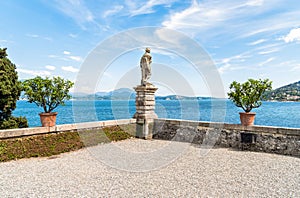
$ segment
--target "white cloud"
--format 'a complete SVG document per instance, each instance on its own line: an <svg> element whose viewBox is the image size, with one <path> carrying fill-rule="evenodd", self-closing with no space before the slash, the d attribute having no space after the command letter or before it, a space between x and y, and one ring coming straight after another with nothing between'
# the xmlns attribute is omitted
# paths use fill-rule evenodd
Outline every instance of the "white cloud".
<svg viewBox="0 0 300 198"><path fill-rule="evenodd" d="M77 38L78 36L78 35L70 33L69 36L72 38Z"/></svg>
<svg viewBox="0 0 300 198"><path fill-rule="evenodd" d="M230 70L231 66L230 64L226 64L218 68L218 72L221 74L224 74L226 71Z"/></svg>
<svg viewBox="0 0 300 198"><path fill-rule="evenodd" d="M272 49L270 50L262 51L258 52L258 54L263 55L269 54L272 53L279 51L279 49Z"/></svg>
<svg viewBox="0 0 300 198"><path fill-rule="evenodd" d="M220 0L208 1L201 1L193 0L191 6L184 10L170 15L169 19L163 22L163 26L174 29L193 28L198 28L198 32L206 28L210 28L219 26L219 24L223 24L226 22L231 22L231 20L239 20L233 24L235 28L238 23L241 23L240 19L247 18L249 13L253 14L254 11L258 11L257 6L263 7L264 0L250 0L245 2L244 0L240 1L224 1Z"/></svg>
<svg viewBox="0 0 300 198"><path fill-rule="evenodd" d="M272 43L264 45L262 45L258 47L254 48L248 52L255 54L264 55L265 55L280 51L282 48L283 44L278 42L274 43Z"/></svg>
<svg viewBox="0 0 300 198"><path fill-rule="evenodd" d="M227 63L226 64L218 68L218 72L221 74L224 74L225 72L237 70L243 69L243 68L242 66L234 65Z"/></svg>
<svg viewBox="0 0 300 198"><path fill-rule="evenodd" d="M178 57L178 55L174 52L167 50L169 49L155 48L155 50L150 53L155 54L156 54L168 56L168 57L173 58Z"/></svg>
<svg viewBox="0 0 300 198"><path fill-rule="evenodd" d="M253 21L251 16L259 14L266 10L270 7L270 3L266 6L262 6L264 2L258 0L244 1L246 0L234 1L224 1L220 0L206 1L201 1L193 0L191 6L184 10L177 12L171 14L162 24L164 26L168 28L180 30L193 37L198 36L207 41L209 38L219 36L229 35L231 39L235 37L242 37L242 35L247 34L257 28L257 20Z"/></svg>
<svg viewBox="0 0 300 198"><path fill-rule="evenodd" d="M0 43L9 43L11 41L5 40L0 40Z"/></svg>
<svg viewBox="0 0 300 198"><path fill-rule="evenodd" d="M53 71L57 68L54 66L50 65L46 65L45 68L49 70Z"/></svg>
<svg viewBox="0 0 300 198"><path fill-rule="evenodd" d="M218 70L221 75L227 71L242 69L243 67L239 65L244 62L248 58L252 56L247 53L249 52L245 52L241 54L240 54L230 57L221 59L216 61L216 65L218 66Z"/></svg>
<svg viewBox="0 0 300 198"><path fill-rule="evenodd" d="M50 76L51 74L51 72L47 71L40 71L32 70L17 68L17 72L31 75L32 76L42 76L42 77L46 76Z"/></svg>
<svg viewBox="0 0 300 198"><path fill-rule="evenodd" d="M108 72L106 70L103 74L103 76L110 78L114 77Z"/></svg>
<svg viewBox="0 0 300 198"><path fill-rule="evenodd" d="M272 57L268 59L267 60L260 63L259 62L259 66L263 66L271 62L276 58Z"/></svg>
<svg viewBox="0 0 300 198"><path fill-rule="evenodd" d="M283 40L287 43L295 41L300 41L300 28L296 28L291 30L290 30L289 34L288 34L284 37L281 39Z"/></svg>
<svg viewBox="0 0 300 198"><path fill-rule="evenodd" d="M70 56L71 52L67 51L63 51L63 54L67 56L48 55L49 58L54 58L66 61L70 61L70 60L78 62L82 62L83 61L82 57L78 56Z"/></svg>
<svg viewBox="0 0 300 198"><path fill-rule="evenodd" d="M266 39L260 39L258 40L247 44L252 46L254 45L257 45L263 43L267 41Z"/></svg>
<svg viewBox="0 0 300 198"><path fill-rule="evenodd" d="M204 2L200 4L195 0L194 0L191 6L188 8L180 12L175 13L171 15L169 20L163 22L162 25L172 29L193 28L204 28L208 27L213 26L217 23L222 21L226 19L227 18L226 14L226 9L220 9L220 6L212 6L211 4L207 3Z"/></svg>
<svg viewBox="0 0 300 198"><path fill-rule="evenodd" d="M297 65L293 67L292 67L290 71L298 71L296 72L300 71L300 64Z"/></svg>
<svg viewBox="0 0 300 198"><path fill-rule="evenodd" d="M69 59L79 62L83 61L81 60L83 59L79 56L68 56L68 58L71 58Z"/></svg>
<svg viewBox="0 0 300 198"><path fill-rule="evenodd" d="M300 22L300 17L299 19L300 11L295 7L286 11L280 11L274 12L274 10L282 9L280 8L285 5L282 0L267 1L255 0L248 1L244 0L234 1L210 0L197 1L193 0L191 6L183 10L176 12L172 12L169 16L165 17L165 21L162 22L162 25L168 28L174 29L182 31L192 37L200 39L205 43L210 41L212 38L216 42L215 38L219 39L222 38L230 41L238 39L243 39L247 37L252 37L258 35L262 36L266 38L272 35L277 34L291 27L299 26ZM267 18L263 16L267 14ZM250 44L255 45L255 42ZM294 19L292 20L286 20L288 19Z"/></svg>
<svg viewBox="0 0 300 198"><path fill-rule="evenodd" d="M148 14L156 12L153 9L154 6L162 5L166 6L170 6L175 0L148 0L147 3L141 6L138 6L137 10L136 8L137 6L131 3L132 4L127 4L130 5L128 6L132 8L134 7L136 9L131 9L130 11L130 15L133 16L144 14Z"/></svg>
<svg viewBox="0 0 300 198"><path fill-rule="evenodd" d="M67 56L67 58L74 61L79 62L83 61L81 60L83 59L79 56ZM69 55L72 53L69 51L63 51L63 54L65 55ZM61 59L66 60L68 60L64 58L63 58Z"/></svg>
<svg viewBox="0 0 300 198"><path fill-rule="evenodd" d="M125 6L120 5L116 5L118 6L115 6L110 10L105 11L103 15L104 19L105 18L109 16L113 15L121 11L124 7Z"/></svg>
<svg viewBox="0 0 300 198"><path fill-rule="evenodd" d="M253 6L262 6L264 4L264 0L248 0L250 1L246 2L246 5Z"/></svg>
<svg viewBox="0 0 300 198"><path fill-rule="evenodd" d="M227 58L223 58L223 59L217 61L217 64L226 64L232 62L236 63L243 62L244 62L246 58L250 58L252 56L247 52L246 52L233 56Z"/></svg>
<svg viewBox="0 0 300 198"><path fill-rule="evenodd" d="M27 37L36 38L40 38L48 41L52 41L53 39L49 37L37 35L38 34L26 34Z"/></svg>
<svg viewBox="0 0 300 198"><path fill-rule="evenodd" d="M298 26L300 22L300 18L298 16L300 15L300 11L296 9L296 11L277 13L266 18L262 17L262 18L256 20L252 20L245 24L244 29L248 31L246 31L242 35L241 33L240 38L244 38L254 36L256 35L269 33L269 35L273 35L277 32L284 31L291 28L292 27ZM286 20L288 19L295 19L293 20Z"/></svg>
<svg viewBox="0 0 300 198"><path fill-rule="evenodd" d="M56 55L51 55L53 54L47 56L50 58L58 58L58 56Z"/></svg>
<svg viewBox="0 0 300 198"><path fill-rule="evenodd" d="M39 36L40 35L32 34L26 34L26 36L34 38L38 38Z"/></svg>
<svg viewBox="0 0 300 198"><path fill-rule="evenodd" d="M64 66L63 65L62 70L70 72L75 73L79 71L79 69L75 68L72 66Z"/></svg>
<svg viewBox="0 0 300 198"><path fill-rule="evenodd" d="M155 32L155 36L157 35L159 39L166 43L169 43L174 46L180 47L182 46L181 42L185 39L182 39L182 35L178 34L175 32L171 30L164 28L162 29L157 29ZM157 44L156 42L157 48L161 48L161 44L159 41ZM169 48L168 46L164 46L164 48ZM142 40L143 40L143 38L139 38Z"/></svg>
<svg viewBox="0 0 300 198"><path fill-rule="evenodd" d="M262 50L275 49L276 47L276 49L280 47L281 46L283 45L280 43L270 43L272 44L263 45L256 48L254 49L257 50Z"/></svg>
<svg viewBox="0 0 300 198"><path fill-rule="evenodd" d="M60 1L62 0L57 0L52 4L54 5L62 12L66 15L73 19L81 28L85 29L84 24L87 23L94 22L94 16L92 12L87 8L83 0L68 0Z"/></svg>

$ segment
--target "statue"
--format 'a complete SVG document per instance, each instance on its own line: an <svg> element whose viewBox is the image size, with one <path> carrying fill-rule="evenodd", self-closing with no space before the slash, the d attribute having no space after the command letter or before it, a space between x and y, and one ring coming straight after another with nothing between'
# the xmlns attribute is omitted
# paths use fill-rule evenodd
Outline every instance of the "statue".
<svg viewBox="0 0 300 198"><path fill-rule="evenodd" d="M141 72L142 74L141 85L146 86L147 84L150 85L152 84L148 82L146 82L150 79L151 75L151 68L150 64L152 63L152 56L150 54L150 48L146 48L145 51L145 52L141 58L140 62Z"/></svg>

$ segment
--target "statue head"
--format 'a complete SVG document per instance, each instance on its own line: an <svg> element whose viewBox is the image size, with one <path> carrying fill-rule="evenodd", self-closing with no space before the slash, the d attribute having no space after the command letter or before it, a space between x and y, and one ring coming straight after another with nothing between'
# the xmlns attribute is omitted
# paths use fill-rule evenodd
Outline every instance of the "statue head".
<svg viewBox="0 0 300 198"><path fill-rule="evenodd" d="M145 52L150 53L150 51L151 49L147 47L145 50Z"/></svg>

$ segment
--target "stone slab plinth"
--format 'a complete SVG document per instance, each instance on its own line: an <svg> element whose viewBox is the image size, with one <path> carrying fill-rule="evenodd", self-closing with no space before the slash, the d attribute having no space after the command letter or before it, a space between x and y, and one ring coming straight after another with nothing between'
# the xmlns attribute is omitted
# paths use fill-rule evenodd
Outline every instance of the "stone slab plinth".
<svg viewBox="0 0 300 198"><path fill-rule="evenodd" d="M133 117L136 119L137 126L136 129L136 133L138 138L152 139L152 131L151 127L153 122L153 120L157 118L157 116L155 112L155 92L156 92L158 88L157 88L151 84L147 84L146 86L142 85L140 85L134 88L136 92L136 112Z"/></svg>

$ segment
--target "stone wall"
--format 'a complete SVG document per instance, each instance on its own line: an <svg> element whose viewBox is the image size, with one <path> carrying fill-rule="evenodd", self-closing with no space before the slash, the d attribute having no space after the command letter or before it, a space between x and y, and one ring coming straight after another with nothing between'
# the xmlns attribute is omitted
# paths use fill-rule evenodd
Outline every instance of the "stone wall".
<svg viewBox="0 0 300 198"><path fill-rule="evenodd" d="M0 130L0 139L4 139L21 137L37 135L51 133L57 133L64 132L77 131L89 129L95 129L104 127L109 126L123 125L134 124L135 126L136 120L134 119L126 119L122 120L111 120L107 121L89 122L72 124L58 125L51 127L40 127L26 128L16 129Z"/></svg>
<svg viewBox="0 0 300 198"><path fill-rule="evenodd" d="M206 147L210 147L215 146L220 147L233 148L242 150L257 151L295 156L300 157L300 129L259 126L250 126L246 127L241 125L203 122L189 121L178 120L154 119L153 136L154 139L159 139L194 143Z"/></svg>
<svg viewBox="0 0 300 198"><path fill-rule="evenodd" d="M257 151L295 156L300 157L300 129L274 127L260 126L254 126L246 127L241 125L192 121L161 119L154 119L154 123L149 127L152 131L154 139L158 139L175 141L188 142L200 145L204 147L220 147L233 148L242 150ZM41 127L18 129L0 130L0 139L14 138L28 136L51 133L56 133L89 129L101 128L106 126L125 125L136 125L136 119L126 119L124 120L118 120L106 121L92 122L73 124L59 125L52 127Z"/></svg>

